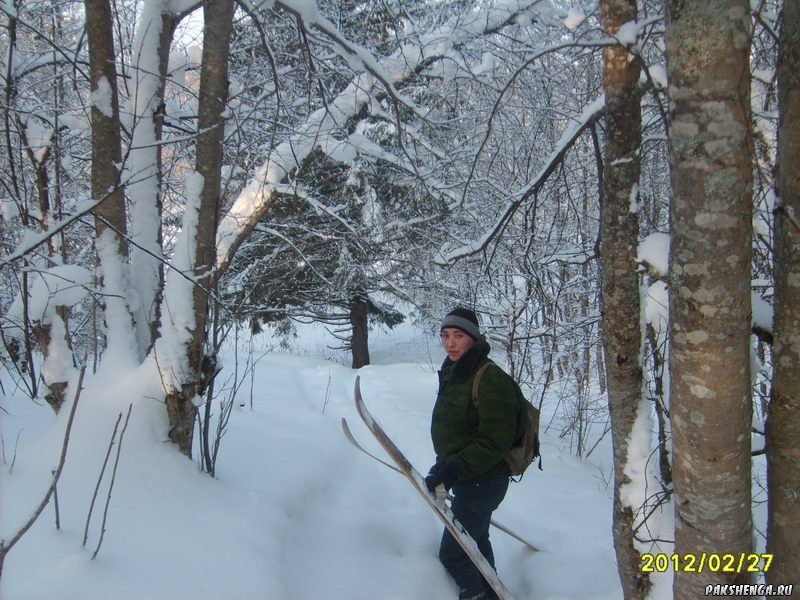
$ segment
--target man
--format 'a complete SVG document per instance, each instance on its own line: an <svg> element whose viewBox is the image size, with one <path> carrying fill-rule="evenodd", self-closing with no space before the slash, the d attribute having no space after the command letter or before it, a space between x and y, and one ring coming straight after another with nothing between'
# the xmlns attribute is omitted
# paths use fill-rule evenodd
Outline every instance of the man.
<svg viewBox="0 0 800 600"><path fill-rule="evenodd" d="M454 497L451 507L453 514L475 540L481 552L494 568L494 557L489 537L491 515L504 498L509 484L509 469L504 457L521 435L520 404L512 378L493 362L481 375L476 402L473 398L473 381L478 370L488 362L490 347L480 330L475 312L465 308L456 308L445 317L441 325L441 339L447 355L439 373L439 388L431 423L431 435L437 459L425 479L428 489L434 491L439 484L452 491ZM439 558L459 587L459 600L490 600L497 597L469 558L446 528L441 539Z"/></svg>

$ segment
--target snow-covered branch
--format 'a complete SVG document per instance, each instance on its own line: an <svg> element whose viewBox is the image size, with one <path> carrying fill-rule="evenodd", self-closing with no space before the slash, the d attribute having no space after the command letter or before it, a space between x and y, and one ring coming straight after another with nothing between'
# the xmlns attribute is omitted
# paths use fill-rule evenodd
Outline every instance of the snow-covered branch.
<svg viewBox="0 0 800 600"><path fill-rule="evenodd" d="M517 209L539 192L553 173L563 161L566 155L578 138L601 118L605 110L605 97L601 95L586 107L582 113L575 121L562 135L554 150L532 181L522 188L511 194L512 198L492 226L488 228L482 236L471 242L454 249L441 251L435 260L437 264L446 265L467 257L472 256L484 250L488 245L504 228Z"/></svg>
<svg viewBox="0 0 800 600"><path fill-rule="evenodd" d="M488 9L454 17L446 25L437 27L420 37L417 43L405 43L391 55L380 59L371 59L367 53L348 43L343 49L365 68L326 106L315 111L290 139L275 148L236 199L228 212L221 220L217 238L217 262L220 273L224 270L243 241L268 211L277 194L277 187L289 181L313 150L340 132L342 127L387 94L397 100L401 99L398 88L436 60L455 55L458 47L471 40L493 32L519 18L538 4L542 0L514 0L506 2L498 2ZM340 43L341 36L335 33L335 29L304 2L284 0L281 4L331 37L333 43Z"/></svg>

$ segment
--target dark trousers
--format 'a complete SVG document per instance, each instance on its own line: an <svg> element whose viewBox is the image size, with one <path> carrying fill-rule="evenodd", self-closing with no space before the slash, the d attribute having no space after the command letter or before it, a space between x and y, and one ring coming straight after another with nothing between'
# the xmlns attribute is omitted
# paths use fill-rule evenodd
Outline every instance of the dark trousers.
<svg viewBox="0 0 800 600"><path fill-rule="evenodd" d="M493 567L495 566L493 553L489 537L489 530L492 512L497 508L505 496L509 483L509 478L503 475L471 483L455 485L452 489L454 497L451 507L453 514L476 542L482 554ZM440 544L439 558L446 569L455 580L460 589L460 598L469 598L485 591L489 591L492 598L491 588L466 554L446 528Z"/></svg>

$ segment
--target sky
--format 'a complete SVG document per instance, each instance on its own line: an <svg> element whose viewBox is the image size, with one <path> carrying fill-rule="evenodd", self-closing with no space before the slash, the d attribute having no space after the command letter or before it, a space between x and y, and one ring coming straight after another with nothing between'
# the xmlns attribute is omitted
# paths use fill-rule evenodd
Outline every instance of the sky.
<svg viewBox="0 0 800 600"><path fill-rule="evenodd" d="M353 385L357 373L370 411L420 472L425 472L434 459L428 428L436 389L436 371L444 355L436 337L407 323L396 329L372 332L372 365L355 371L345 364L347 357L328 348L331 339L319 328L305 328L289 349L278 349L268 332L254 341L254 372L244 372L246 344L240 344L238 374L241 382L219 454L216 478L210 478L166 440L166 417L148 366L107 368L85 379L58 489L60 529L56 531L53 502L6 558L0 586L2 600L104 600L305 599L402 600L457 597L457 588L437 560L441 524L406 480L355 449L341 432L341 418L345 418L358 441L376 455L386 457L354 410ZM500 578L517 600L621 599L611 535L610 449L606 439L587 462L573 457L556 425L543 432L543 472L532 467L520 481L512 484L494 519L542 548L537 554L495 528L491 532ZM1 401L0 536L9 540L41 501L60 457L69 405L56 417L49 407L11 393ZM121 444L115 443L95 501L84 547L89 511L117 418L121 415L120 431L130 405L132 413ZM224 355L220 384L237 369L232 344ZM108 488L118 447L120 454L107 511ZM555 400L545 400L543 425L555 408ZM96 558L92 558L99 541L105 512L105 531Z"/></svg>

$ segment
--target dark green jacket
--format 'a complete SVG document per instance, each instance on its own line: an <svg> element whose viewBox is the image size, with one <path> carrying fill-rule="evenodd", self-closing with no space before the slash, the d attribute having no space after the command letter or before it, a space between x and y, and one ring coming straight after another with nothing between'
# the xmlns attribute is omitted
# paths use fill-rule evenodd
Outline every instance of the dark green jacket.
<svg viewBox="0 0 800 600"><path fill-rule="evenodd" d="M439 390L433 412L431 427L431 435L438 462L443 463L452 458L458 463L458 483L469 482L509 472L504 456L513 445L518 435L520 405L513 380L499 366L491 366L485 370L480 379L477 407L472 398L472 387L475 374L482 364L488 360L489 344L481 337L455 364L447 357L439 373Z"/></svg>

